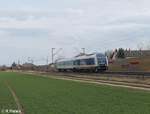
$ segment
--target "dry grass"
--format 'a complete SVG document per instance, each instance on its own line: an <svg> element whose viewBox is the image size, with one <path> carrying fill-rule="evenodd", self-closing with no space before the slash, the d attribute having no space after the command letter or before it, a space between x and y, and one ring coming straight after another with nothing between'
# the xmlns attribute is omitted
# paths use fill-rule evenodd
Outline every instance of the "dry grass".
<svg viewBox="0 0 150 114"><path fill-rule="evenodd" d="M144 57L146 58L135 58L123 59L117 60L112 64L109 65L109 71L150 71L150 58L148 57ZM129 63L134 61L138 61L140 63L135 65Z"/></svg>

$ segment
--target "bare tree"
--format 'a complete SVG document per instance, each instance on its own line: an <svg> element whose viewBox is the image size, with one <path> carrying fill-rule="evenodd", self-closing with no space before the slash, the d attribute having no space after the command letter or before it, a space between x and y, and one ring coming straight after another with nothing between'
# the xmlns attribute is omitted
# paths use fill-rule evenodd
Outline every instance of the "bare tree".
<svg viewBox="0 0 150 114"><path fill-rule="evenodd" d="M144 44L145 43L141 42L137 45L138 50L143 50L144 48Z"/></svg>
<svg viewBox="0 0 150 114"><path fill-rule="evenodd" d="M146 47L147 50L150 50L150 41L149 41Z"/></svg>
<svg viewBox="0 0 150 114"><path fill-rule="evenodd" d="M105 50L105 55L109 58L111 58L113 54L113 50L107 50L106 52Z"/></svg>

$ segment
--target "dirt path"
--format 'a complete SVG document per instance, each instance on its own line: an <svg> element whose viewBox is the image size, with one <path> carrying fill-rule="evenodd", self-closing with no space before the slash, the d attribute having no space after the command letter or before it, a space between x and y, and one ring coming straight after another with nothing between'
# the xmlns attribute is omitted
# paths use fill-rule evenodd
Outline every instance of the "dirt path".
<svg viewBox="0 0 150 114"><path fill-rule="evenodd" d="M10 85L8 81L5 81L5 83L12 95L18 108L18 111L22 111L18 114L25 114L23 107L20 102L18 97L17 96L15 91Z"/></svg>

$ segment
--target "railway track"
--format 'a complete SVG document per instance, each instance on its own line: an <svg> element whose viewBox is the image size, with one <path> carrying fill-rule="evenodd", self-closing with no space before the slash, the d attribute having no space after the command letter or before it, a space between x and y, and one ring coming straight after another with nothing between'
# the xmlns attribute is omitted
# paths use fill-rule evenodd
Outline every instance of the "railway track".
<svg viewBox="0 0 150 114"><path fill-rule="evenodd" d="M102 79L95 77L84 76L83 78L83 76L71 75L64 75L66 76L57 77L55 78L62 79L73 80L78 81L91 83L102 84L106 85L117 86L131 88L137 89L148 90L150 91L150 84L139 83L135 83L126 81L127 82L123 81L119 81L113 80Z"/></svg>
<svg viewBox="0 0 150 114"><path fill-rule="evenodd" d="M83 72L53 72L50 74L64 75L78 75L87 76L88 75L89 76L90 74L91 77L96 76L97 77L105 75L105 76L114 77L121 77L136 78L150 78L150 72L103 72L97 73L87 72L89 73Z"/></svg>
<svg viewBox="0 0 150 114"><path fill-rule="evenodd" d="M132 71L124 72L112 72L108 71L110 72L105 72L101 74L116 74L129 75L133 75L131 76L136 75L138 76L141 75L148 77L146 76L150 77L150 72L132 72L134 71L130 72Z"/></svg>
<svg viewBox="0 0 150 114"><path fill-rule="evenodd" d="M122 74L116 73L117 74L105 73L100 74L94 73L78 73L66 72L68 73L61 72L57 73L57 72L50 73L40 72L41 73L37 72L33 72L33 74L37 74L35 75L51 78L55 78L59 79L72 80L81 81L83 82L94 83L108 85L124 87L133 88L137 89L150 90L150 77L148 78L144 78L139 75L136 76L134 73L134 75L128 74L130 75L126 74L127 75L120 73ZM146 76L148 76L147 73ZM146 81L149 80L148 82Z"/></svg>
<svg viewBox="0 0 150 114"><path fill-rule="evenodd" d="M82 73L64 72L45 72L29 71L30 72L24 71L20 71L27 74L35 74L35 76L40 76L50 78L62 79L67 80L81 81L83 82L94 83L108 85L123 87L133 88L137 89L148 90L150 91L150 75L147 75L150 73L138 72L137 75L134 71L134 73L128 72L129 73L123 72L116 72L110 73L112 72L96 73Z"/></svg>

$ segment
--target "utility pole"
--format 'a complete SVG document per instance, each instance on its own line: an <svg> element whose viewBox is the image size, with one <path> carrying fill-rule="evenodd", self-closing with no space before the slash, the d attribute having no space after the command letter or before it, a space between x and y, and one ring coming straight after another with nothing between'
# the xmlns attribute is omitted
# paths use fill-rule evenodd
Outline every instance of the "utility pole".
<svg viewBox="0 0 150 114"><path fill-rule="evenodd" d="M52 65L54 62L54 56L58 54L62 49L63 48L61 48L54 53L55 48L52 48L51 52L52 54Z"/></svg>
<svg viewBox="0 0 150 114"><path fill-rule="evenodd" d="M83 52L81 53L85 54L85 48L82 48Z"/></svg>
<svg viewBox="0 0 150 114"><path fill-rule="evenodd" d="M48 62L49 62L48 56L47 55L46 62L47 67L46 68L48 72L49 66Z"/></svg>
<svg viewBox="0 0 150 114"><path fill-rule="evenodd" d="M48 59L48 55L46 59L46 64L48 65L49 60Z"/></svg>
<svg viewBox="0 0 150 114"><path fill-rule="evenodd" d="M54 61L54 52L55 48L52 48L51 52L52 54L52 65Z"/></svg>

